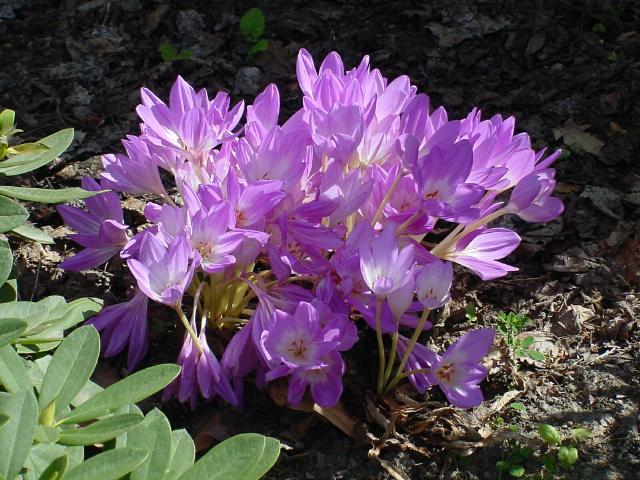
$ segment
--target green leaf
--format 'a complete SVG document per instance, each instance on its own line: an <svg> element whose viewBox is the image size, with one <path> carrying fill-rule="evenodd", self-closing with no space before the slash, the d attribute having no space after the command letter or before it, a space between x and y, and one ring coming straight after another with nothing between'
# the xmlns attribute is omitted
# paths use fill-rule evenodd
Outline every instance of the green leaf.
<svg viewBox="0 0 640 480"><path fill-rule="evenodd" d="M35 443L30 449L29 454L25 462L22 476L18 479L27 480L38 480L41 476L56 459L66 455L70 461L71 459L69 453L65 447L57 444L39 443Z"/></svg>
<svg viewBox="0 0 640 480"><path fill-rule="evenodd" d="M39 478L39 480L59 480L62 476L66 470L68 465L68 459L67 455L63 455L63 456L56 458L42 473Z"/></svg>
<svg viewBox="0 0 640 480"><path fill-rule="evenodd" d="M562 436L558 430L554 427L550 425L546 424L540 424L537 428L539 434L542 439L548 444L553 445L560 444L562 441Z"/></svg>
<svg viewBox="0 0 640 480"><path fill-rule="evenodd" d="M523 476L525 472L525 468L519 465L514 465L516 466L511 466L508 471L509 475L513 477L519 478Z"/></svg>
<svg viewBox="0 0 640 480"><path fill-rule="evenodd" d="M37 401L30 387L14 394L0 403L0 413L10 418L0 429L0 443L2 450L0 457L0 475L8 479L14 479L20 471L29 453L37 420Z"/></svg>
<svg viewBox="0 0 640 480"><path fill-rule="evenodd" d="M23 206L12 200L4 196L0 196L0 234L11 230L23 224L27 219L29 214Z"/></svg>
<svg viewBox="0 0 640 480"><path fill-rule="evenodd" d="M268 46L268 40L264 39L261 39L255 43L250 49L248 53L248 55L252 57L261 52L267 50Z"/></svg>
<svg viewBox="0 0 640 480"><path fill-rule="evenodd" d="M159 49L162 59L166 62L170 62L182 60L187 60L191 58L192 54L191 50L185 49L181 50L179 53L174 46L169 43L160 43Z"/></svg>
<svg viewBox="0 0 640 480"><path fill-rule="evenodd" d="M61 423L78 423L90 420L114 412L126 404L138 402L162 389L180 374L180 367L172 364L161 364L139 371L108 387L77 407L69 416L63 419Z"/></svg>
<svg viewBox="0 0 640 480"><path fill-rule="evenodd" d="M8 243L4 240L0 240L0 285L3 285L8 279L11 273L13 265L13 255L10 247Z"/></svg>
<svg viewBox="0 0 640 480"><path fill-rule="evenodd" d="M563 446L559 448L557 455L558 460L563 466L568 467L572 466L577 462L578 458L578 450L573 446Z"/></svg>
<svg viewBox="0 0 640 480"><path fill-rule="evenodd" d="M171 431L171 451L170 460L166 475L164 480L175 480L184 472L194 464L195 458L195 445L189 433L183 429Z"/></svg>
<svg viewBox="0 0 640 480"><path fill-rule="evenodd" d="M510 462L502 460L496 462L496 467L499 471L503 471L507 470L510 466Z"/></svg>
<svg viewBox="0 0 640 480"><path fill-rule="evenodd" d="M93 423L85 427L79 428L69 428L61 431L58 443L71 446L78 445L91 445L97 443L102 443L113 438L126 431L138 424L143 420L143 416L136 414L125 414L111 416Z"/></svg>
<svg viewBox="0 0 640 480"><path fill-rule="evenodd" d="M117 480L131 471L143 462L148 455L146 450L126 447L106 451L88 459L79 465L68 470L64 476L64 480L85 480L89 479L110 480Z"/></svg>
<svg viewBox="0 0 640 480"><path fill-rule="evenodd" d="M16 302L4 303L0 304L0 318L14 318L26 321L30 328L33 323L42 321L43 318L46 319L47 309L44 305L37 303L26 301L18 301Z"/></svg>
<svg viewBox="0 0 640 480"><path fill-rule="evenodd" d="M45 374L40 391L39 401L40 409L44 409L54 398L56 402L56 413L62 411L75 397L89 379L97 363L100 349L100 342L99 335L93 326L83 326L73 331L59 346L53 356Z"/></svg>
<svg viewBox="0 0 640 480"><path fill-rule="evenodd" d="M7 302L12 302L16 301L18 297L17 290L17 280L14 278L9 278L5 283L0 286L0 304Z"/></svg>
<svg viewBox="0 0 640 480"><path fill-rule="evenodd" d="M48 234L42 230L28 223L26 223L13 229L12 228L12 232L28 239L38 242L42 244L54 244L55 242L53 238Z"/></svg>
<svg viewBox="0 0 640 480"><path fill-rule="evenodd" d="M7 137L11 135L15 126L15 111L8 109L4 109L0 114L0 136Z"/></svg>
<svg viewBox="0 0 640 480"><path fill-rule="evenodd" d="M526 349L533 345L535 342L535 338L532 336L527 336L521 341L521 345L520 346L524 349Z"/></svg>
<svg viewBox="0 0 640 480"><path fill-rule="evenodd" d="M275 463L279 455L280 449L280 443L275 439L252 433L236 435L224 441L212 449L179 477L180 480L201 480L205 478L212 480L222 480L231 479L254 480L260 479Z"/></svg>
<svg viewBox="0 0 640 480"><path fill-rule="evenodd" d="M150 453L146 460L134 470L130 474L129 480L147 480L163 479L171 458L171 428L169 422L162 412L156 409L148 413L144 421L129 433L127 439L127 446L132 447L139 447L146 448Z"/></svg>
<svg viewBox="0 0 640 480"><path fill-rule="evenodd" d="M546 358L544 354L536 350L531 349L526 351L527 356L533 360L536 361L540 362L544 362Z"/></svg>
<svg viewBox="0 0 640 480"><path fill-rule="evenodd" d="M526 412L526 408L523 403L518 402L514 402L510 404L510 407L515 410L521 412Z"/></svg>
<svg viewBox="0 0 640 480"><path fill-rule="evenodd" d="M61 432L59 428L46 425L38 425L35 430L34 435L34 439L39 443L56 443L60 437Z"/></svg>
<svg viewBox="0 0 640 480"><path fill-rule="evenodd" d="M49 149L44 151L30 152L13 156L7 160L0 163L0 173L9 176L22 174L36 169L52 161L65 151L71 143L73 139L73 128L65 129L39 140L39 143L46 145Z"/></svg>
<svg viewBox="0 0 640 480"><path fill-rule="evenodd" d="M264 32L265 16L261 9L257 8L253 8L249 10L241 17L239 26L240 32L245 39L250 42L256 42Z"/></svg>
<svg viewBox="0 0 640 480"><path fill-rule="evenodd" d="M0 383L8 393L16 393L21 390L30 389L31 386L26 368L23 360L10 345L6 345L0 348Z"/></svg>
<svg viewBox="0 0 640 480"><path fill-rule="evenodd" d="M20 200L42 203L58 203L87 198L105 191L89 191L77 187L58 189L33 188L9 186L0 186L0 194Z"/></svg>
<svg viewBox="0 0 640 480"><path fill-rule="evenodd" d="M7 345L21 335L27 327L27 323L22 320L10 318L0 318L0 347Z"/></svg>
<svg viewBox="0 0 640 480"><path fill-rule="evenodd" d="M591 431L585 428L579 427L580 428L576 428L570 429L570 433L573 439L577 442L579 442L587 440L591 435Z"/></svg>
<svg viewBox="0 0 640 480"><path fill-rule="evenodd" d="M1 414L0 415L0 429L9 419L9 417L7 415Z"/></svg>

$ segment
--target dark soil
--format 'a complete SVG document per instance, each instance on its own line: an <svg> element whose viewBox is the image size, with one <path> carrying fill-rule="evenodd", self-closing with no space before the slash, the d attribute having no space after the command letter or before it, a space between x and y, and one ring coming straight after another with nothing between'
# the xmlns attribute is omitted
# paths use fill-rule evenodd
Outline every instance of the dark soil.
<svg viewBox="0 0 640 480"><path fill-rule="evenodd" d="M385 402L366 401L367 369L373 354L366 344L351 357L351 381L344 396L345 409L371 432L369 438L382 438L387 418L397 422L376 457L370 442L353 440L318 416L277 407L267 394L250 388L244 413L211 404L193 413L173 404L161 407L171 416L175 427L187 426L202 449L238 431L257 431L277 437L287 446L269 479L339 479L392 478L499 479L495 461L508 457L513 448L495 436L507 423L531 439L539 422L551 423L564 432L579 426L592 430L592 438L580 446L580 460L571 470L560 470L558 479L640 479L640 362L639 358L640 198L640 5L636 1L538 0L325 1L177 1L106 0L74 1L0 0L0 106L15 109L26 140L69 126L76 128L76 141L60 162L20 181L39 186L76 186L81 176L99 169L99 154L120 149L119 139L137 130L138 88L146 85L164 97L177 74L210 91L224 89L248 100L271 81L280 86L286 115L298 108L300 100L295 77L295 55L305 46L318 59L331 50L339 51L347 65L355 65L365 53L387 78L406 73L419 88L458 118L477 105L486 114L514 115L538 146L561 147L565 153L557 163L560 195L566 200L566 212L561 219L545 225L526 225L507 219L521 234L524 242L513 260L521 270L504 279L485 283L461 274L453 301L434 330L437 341L470 328L462 308L472 301L479 309L477 324L494 325L498 310L524 311L534 321L528 328L548 357L545 363L521 362L517 371L508 365L504 343L495 351L493 372L484 387L488 406L469 413L437 409L446 405L437 393L413 403L403 394ZM16 251L24 298L53 294L103 297L109 302L124 298L130 281L116 265L83 275L59 271L55 265L74 247L63 238L68 234L53 208L34 206L31 220L49 229L59 241L43 251L24 243ZM238 17L255 5L265 10L269 48L252 62L247 61L248 46L238 32ZM171 317L158 308L148 363L174 360L178 344L167 333ZM164 42L192 52L191 60L164 63L157 48ZM522 438L534 447L534 456L526 464L528 475L540 472L545 447ZM100 364L98 382L120 374L121 358ZM505 392L515 390L526 414L499 403ZM128 215L139 216L136 199L127 199Z"/></svg>

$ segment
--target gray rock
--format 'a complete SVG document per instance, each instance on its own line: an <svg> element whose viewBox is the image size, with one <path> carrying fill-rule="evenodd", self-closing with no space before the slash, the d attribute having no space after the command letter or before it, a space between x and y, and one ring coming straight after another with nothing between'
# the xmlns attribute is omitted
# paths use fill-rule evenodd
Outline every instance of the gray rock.
<svg viewBox="0 0 640 480"><path fill-rule="evenodd" d="M254 66L244 67L238 70L235 81L234 91L239 94L256 95L262 87L261 81L261 73L260 69Z"/></svg>

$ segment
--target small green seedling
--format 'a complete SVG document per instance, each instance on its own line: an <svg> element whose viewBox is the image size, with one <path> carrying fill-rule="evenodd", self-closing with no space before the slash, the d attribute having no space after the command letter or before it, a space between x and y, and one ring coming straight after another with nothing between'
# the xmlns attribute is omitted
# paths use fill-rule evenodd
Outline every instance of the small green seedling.
<svg viewBox="0 0 640 480"><path fill-rule="evenodd" d="M160 44L159 49L163 61L168 62L172 62L176 61L187 60L191 58L192 54L191 50L183 49L179 51L171 44L166 42Z"/></svg>
<svg viewBox="0 0 640 480"><path fill-rule="evenodd" d="M253 61L258 53L265 51L268 47L268 40L261 38L264 32L265 22L265 16L262 10L258 8L253 8L249 10L241 17L239 26L240 32L244 39L250 46L250 48L247 56L250 61Z"/></svg>
<svg viewBox="0 0 640 480"><path fill-rule="evenodd" d="M465 317L472 323L477 321L477 308L475 304L473 303L469 303L465 308Z"/></svg>
<svg viewBox="0 0 640 480"><path fill-rule="evenodd" d="M549 445L550 449L549 453L543 456L545 478L552 478L558 472L558 464L564 468L571 468L578 460L578 444L590 437L591 432L584 428L575 428L570 430L570 437L566 438L553 426L546 424L540 424L537 429L539 435L542 440Z"/></svg>
<svg viewBox="0 0 640 480"><path fill-rule="evenodd" d="M522 313L508 312L510 313L500 312L498 315L497 329L499 333L504 339L511 353L512 361L514 368L517 368L517 359L527 357L535 361L543 362L545 358L544 354L532 347L536 339L532 336L528 336L522 339L516 337L528 326L532 324L531 320Z"/></svg>
<svg viewBox="0 0 640 480"><path fill-rule="evenodd" d="M523 464L531 457L534 452L532 448L520 445L518 442L513 441L509 443L512 448L508 455L496 463L496 467L498 470L498 480L502 480L505 473L514 478L520 478L524 476L526 472L525 468Z"/></svg>

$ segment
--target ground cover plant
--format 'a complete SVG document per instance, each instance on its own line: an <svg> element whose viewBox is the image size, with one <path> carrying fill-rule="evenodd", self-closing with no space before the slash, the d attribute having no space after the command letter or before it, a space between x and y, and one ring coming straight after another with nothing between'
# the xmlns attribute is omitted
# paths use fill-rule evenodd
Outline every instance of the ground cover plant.
<svg viewBox="0 0 640 480"><path fill-rule="evenodd" d="M195 408L199 399L219 397L240 408L245 378L252 371L259 386L288 376L288 403L299 406L308 387L316 405L333 408L341 397L345 368L343 356L358 340L357 319L376 332L378 361L376 393L385 395L406 378L421 393L437 384L454 407L477 407L483 399L479 385L489 371L480 363L493 343L494 329L478 329L464 335L441 355L417 341L430 324L429 315L449 301L455 263L471 270L483 280L493 280L518 268L498 261L513 251L521 240L514 231L487 225L505 214L515 214L525 221L544 222L558 217L564 204L553 195L555 170L550 166L560 154L532 150L528 134L514 134L514 119L497 116L484 120L475 108L466 118L450 120L444 108L431 109L428 95L418 93L406 75L389 81L364 58L358 67L346 70L338 53L329 53L317 70L309 53L301 49L297 61L298 80L303 94L303 107L280 125L278 87L270 84L246 110L246 121L242 124L244 104L231 105L229 95L220 91L210 100L206 90L197 91L180 77L173 83L168 104L143 87L137 112L142 122L140 136L129 135L123 142L126 154L105 154L100 181L85 177L82 187L93 192L105 189L154 197L144 208L147 225L125 225L117 193L99 193L86 202L87 208L59 206L61 216L77 233L70 237L85 249L61 263L63 268L74 270L93 269L119 254L135 278L138 290L128 302L107 307L91 321L103 335L105 355L112 356L127 348L128 368L132 371L148 351L148 299L171 306L185 333L178 363L183 367L180 375L165 392L164 399L175 397ZM219 360L208 344L207 330L229 340ZM442 223L450 225L445 235L437 233ZM515 351L532 346L527 339Z"/></svg>
<svg viewBox="0 0 640 480"><path fill-rule="evenodd" d="M172 364L160 364L135 373L105 389L90 380L99 357L101 339L93 326L81 326L65 338L65 331L86 320L101 309L101 300L82 297L68 303L62 296L48 296L36 302L19 300L17 279L12 277L13 257L8 243L3 239L0 278L0 479L120 479L168 479L261 478L278 458L280 445L277 440L256 434L243 434L228 439L212 449L195 462L195 445L185 429L173 430L163 413L155 409L144 415L136 404L165 387L180 373L180 367ZM54 160L70 144L73 130L62 131L34 143L15 145L10 139L16 133L13 110L4 110L0 116L0 170L5 177L28 172ZM27 210L10 198L51 203L94 196L97 192L75 188L57 190L1 186L0 229L40 242L52 243L52 239L44 232L26 223Z"/></svg>

